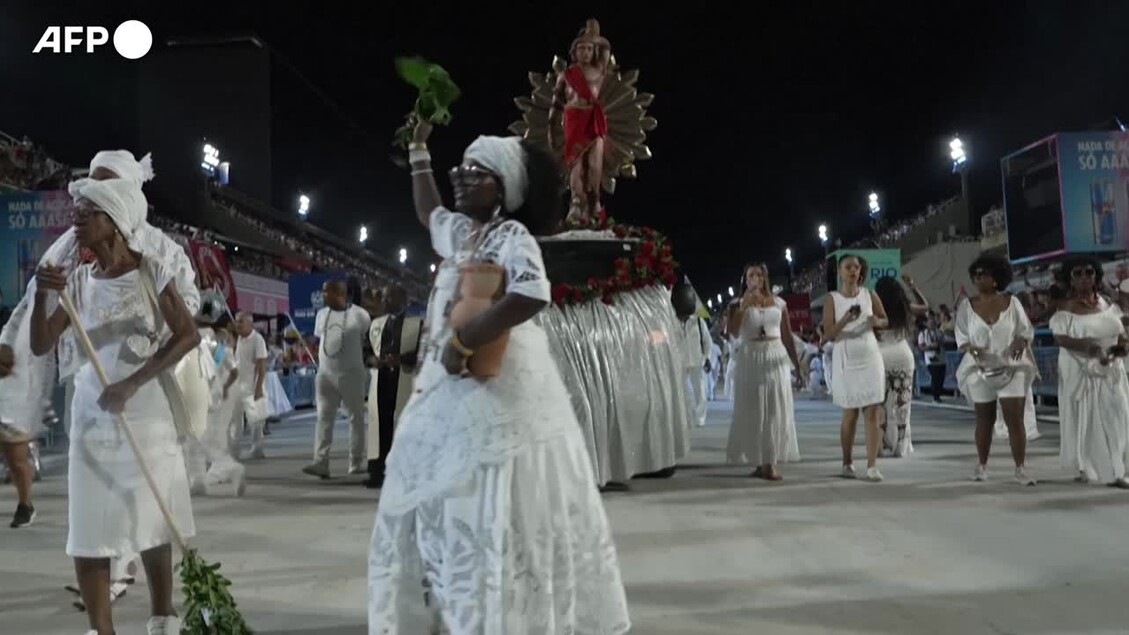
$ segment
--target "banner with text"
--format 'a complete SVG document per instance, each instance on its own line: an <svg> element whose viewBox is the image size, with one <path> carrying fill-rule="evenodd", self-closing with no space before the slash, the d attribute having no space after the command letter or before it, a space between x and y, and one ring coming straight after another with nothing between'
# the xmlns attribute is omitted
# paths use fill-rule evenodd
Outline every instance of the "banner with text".
<svg viewBox="0 0 1129 635"><path fill-rule="evenodd" d="M813 325L811 311L811 301L807 294L800 294L790 293L788 294L781 294L780 298L786 302L789 314L790 325L794 332L798 333L803 330L810 329Z"/></svg>
<svg viewBox="0 0 1129 635"><path fill-rule="evenodd" d="M845 255L854 255L866 262L864 286L873 289L876 282L880 279L888 276L899 280L901 276L901 249L854 249L848 248L832 252L828 265L836 270L836 289L841 288L841 280L838 279L837 264L840 258Z"/></svg>
<svg viewBox="0 0 1129 635"><path fill-rule="evenodd" d="M309 334L313 331L316 314L324 305L322 289L324 283L332 279L339 279L343 277L342 273L324 272L304 274L291 274L288 280L289 302L290 313L296 327L302 334Z"/></svg>
<svg viewBox="0 0 1129 635"><path fill-rule="evenodd" d="M232 270L231 275L236 291L238 309L260 315L274 316L280 313L289 313L289 288L287 283L283 281L259 276L236 270Z"/></svg>
<svg viewBox="0 0 1129 635"><path fill-rule="evenodd" d="M0 234L0 289L4 297L4 303L11 307L23 296L27 285L34 276L39 260L54 241L73 224L73 199L66 191L6 193L0 195L1 204L7 215L4 229Z"/></svg>
<svg viewBox="0 0 1129 635"><path fill-rule="evenodd" d="M1108 132L1064 133L1058 135L1061 203L1066 250L1070 252L1121 252L1129 248L1129 133L1117 131Z"/></svg>
<svg viewBox="0 0 1129 635"><path fill-rule="evenodd" d="M238 304L236 290L226 258L224 250L221 246L196 240L189 240L189 254L191 263L196 273L196 282L198 287L202 289L215 290L223 295L227 303L228 308L234 311Z"/></svg>

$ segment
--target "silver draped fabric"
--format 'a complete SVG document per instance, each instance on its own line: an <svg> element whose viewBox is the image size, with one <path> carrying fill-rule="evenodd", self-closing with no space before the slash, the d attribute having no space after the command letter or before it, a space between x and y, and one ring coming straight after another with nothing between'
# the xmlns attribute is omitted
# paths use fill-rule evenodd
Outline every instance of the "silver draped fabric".
<svg viewBox="0 0 1129 635"><path fill-rule="evenodd" d="M566 307L552 306L539 314L537 320L548 336L552 352L571 397L572 405L582 427L598 484L627 481L630 477L675 466L689 451L689 419L682 381L683 376L680 329L671 303L670 292L660 285L619 294L610 306L598 300Z"/></svg>

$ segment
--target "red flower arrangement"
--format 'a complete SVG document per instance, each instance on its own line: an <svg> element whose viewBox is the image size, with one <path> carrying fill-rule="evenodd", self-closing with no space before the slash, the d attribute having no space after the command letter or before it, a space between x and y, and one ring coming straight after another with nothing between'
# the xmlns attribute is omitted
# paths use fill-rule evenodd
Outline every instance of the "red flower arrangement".
<svg viewBox="0 0 1129 635"><path fill-rule="evenodd" d="M634 256L617 258L615 262L615 274L604 279L590 278L582 285L572 285L561 283L552 285L552 301L559 306L579 304L599 299L606 304L614 304L614 294L648 287L660 283L670 289L676 282L675 268L677 264L673 258L671 242L664 235L651 228L619 224L601 208L594 218L584 218L566 221L565 230L613 231L617 238L641 240L639 247Z"/></svg>

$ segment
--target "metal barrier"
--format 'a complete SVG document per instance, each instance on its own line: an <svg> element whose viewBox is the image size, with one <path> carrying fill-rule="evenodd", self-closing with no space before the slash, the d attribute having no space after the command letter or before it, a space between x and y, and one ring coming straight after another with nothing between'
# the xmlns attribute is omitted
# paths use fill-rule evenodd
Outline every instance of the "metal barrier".
<svg viewBox="0 0 1129 635"><path fill-rule="evenodd" d="M1033 395L1056 397L1058 393L1058 347L1036 347L1032 349L1040 377L1033 385ZM963 353L958 351L947 351L945 355L946 359L945 377L943 386L946 390L957 391L955 373L963 357ZM918 389L927 391L931 385L931 379L929 371L922 354L919 350L915 355L917 360L916 373L916 381Z"/></svg>
<svg viewBox="0 0 1129 635"><path fill-rule="evenodd" d="M284 374L279 371L279 378L285 392L293 407L297 408L315 405L315 384L316 366L307 365L292 367Z"/></svg>

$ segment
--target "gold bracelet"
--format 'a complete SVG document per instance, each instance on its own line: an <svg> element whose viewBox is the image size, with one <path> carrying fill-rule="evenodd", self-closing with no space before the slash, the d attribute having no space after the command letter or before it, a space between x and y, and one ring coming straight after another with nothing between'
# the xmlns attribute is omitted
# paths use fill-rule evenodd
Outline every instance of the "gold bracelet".
<svg viewBox="0 0 1129 635"><path fill-rule="evenodd" d="M422 150L427 150L428 148L426 142L410 142L408 148L409 151Z"/></svg>
<svg viewBox="0 0 1129 635"><path fill-rule="evenodd" d="M471 349L464 345L459 337L457 332L453 332L450 341L453 348L461 355L465 358L469 358L473 356L475 352Z"/></svg>

